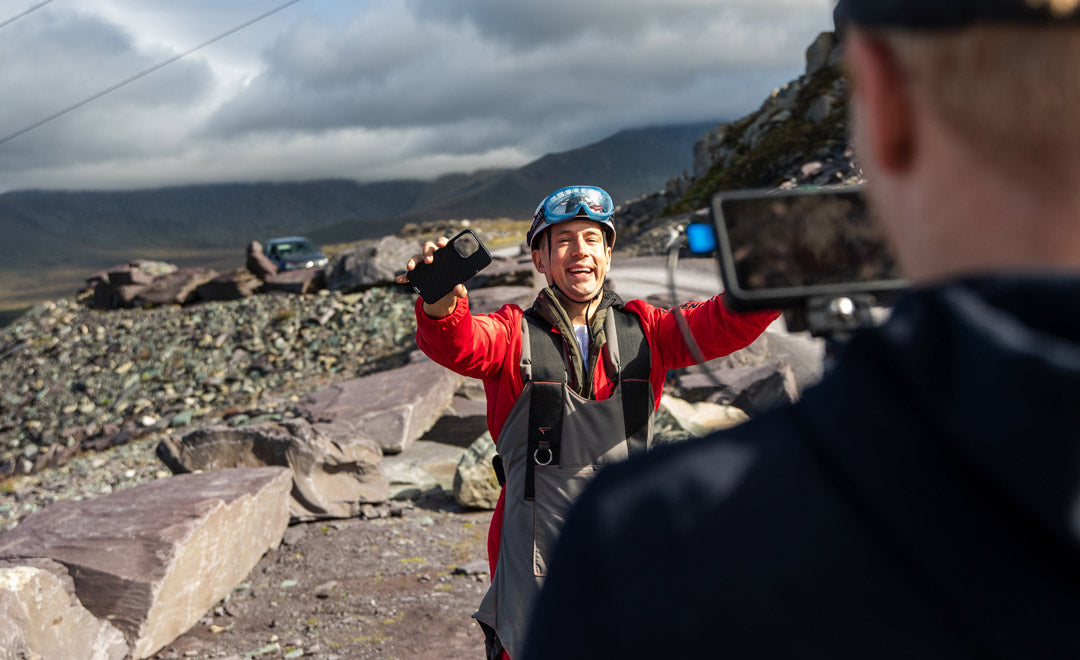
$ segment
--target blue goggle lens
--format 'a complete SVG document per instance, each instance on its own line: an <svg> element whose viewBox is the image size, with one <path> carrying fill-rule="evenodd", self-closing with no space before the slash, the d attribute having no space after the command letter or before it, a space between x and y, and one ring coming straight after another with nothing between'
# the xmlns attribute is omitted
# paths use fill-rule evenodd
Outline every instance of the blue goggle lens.
<svg viewBox="0 0 1080 660"><path fill-rule="evenodd" d="M567 220L576 216L581 210L590 218L596 220L605 220L612 215L614 208L612 199L604 190L593 187L570 187L559 190L548 197L544 204L544 213L549 222L557 222Z"/></svg>

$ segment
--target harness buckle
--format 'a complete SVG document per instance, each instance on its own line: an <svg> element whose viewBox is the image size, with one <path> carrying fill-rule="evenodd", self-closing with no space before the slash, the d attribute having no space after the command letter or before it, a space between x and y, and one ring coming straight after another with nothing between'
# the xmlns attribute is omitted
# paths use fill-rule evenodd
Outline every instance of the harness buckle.
<svg viewBox="0 0 1080 660"><path fill-rule="evenodd" d="M550 465L553 459L553 452L551 451L550 444L546 441L541 441L533 453L533 458L535 463L540 466L545 466ZM542 461L541 456L545 457Z"/></svg>

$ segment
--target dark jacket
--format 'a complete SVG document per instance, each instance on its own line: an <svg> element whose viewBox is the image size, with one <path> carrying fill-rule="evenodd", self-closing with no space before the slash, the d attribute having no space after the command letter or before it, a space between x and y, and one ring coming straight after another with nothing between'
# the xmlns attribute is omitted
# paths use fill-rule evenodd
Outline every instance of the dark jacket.
<svg viewBox="0 0 1080 660"><path fill-rule="evenodd" d="M603 471L570 512L530 629L525 660L589 658L1080 658L1080 379L1080 278L1016 276L964 280L907 295L884 326L862 332L842 351L833 370L796 405L774 411L733 430L667 448Z"/></svg>

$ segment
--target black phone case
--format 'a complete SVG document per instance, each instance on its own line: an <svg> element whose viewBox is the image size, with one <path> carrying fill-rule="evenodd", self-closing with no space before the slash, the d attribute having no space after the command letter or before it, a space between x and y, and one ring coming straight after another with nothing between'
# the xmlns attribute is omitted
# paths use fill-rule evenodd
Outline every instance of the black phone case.
<svg viewBox="0 0 1080 660"><path fill-rule="evenodd" d="M466 229L451 239L446 246L435 251L431 264L420 262L408 275L409 283L426 303L434 303L451 292L457 284L462 284L492 262L492 258L490 253L473 231ZM468 257L462 257L455 248L455 243L467 234L476 240L478 249Z"/></svg>

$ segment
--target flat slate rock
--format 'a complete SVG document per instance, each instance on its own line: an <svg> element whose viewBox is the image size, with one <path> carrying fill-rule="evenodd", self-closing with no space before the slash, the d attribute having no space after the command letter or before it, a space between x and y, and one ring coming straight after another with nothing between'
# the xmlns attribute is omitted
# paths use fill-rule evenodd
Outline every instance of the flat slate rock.
<svg viewBox="0 0 1080 660"><path fill-rule="evenodd" d="M289 469L276 467L235 469L176 476L144 484L93 499L59 501L26 518L15 528L0 537L0 559L19 561L38 558L51 559L65 566L74 582L75 593L86 609L120 629L129 645L132 659L146 658L182 634L246 577L264 553L279 544L289 519L288 499L292 481Z"/></svg>
<svg viewBox="0 0 1080 660"><path fill-rule="evenodd" d="M312 423L325 435L338 442L347 443L350 438L366 438L374 441L386 455L403 452L433 426L450 403L462 379L459 375L429 360L424 359L399 368L336 384L308 395L297 403L294 411Z"/></svg>
<svg viewBox="0 0 1080 660"><path fill-rule="evenodd" d="M381 450L371 440L357 439L348 443L333 442L302 419L236 428L225 425L204 427L182 435L165 437L157 446L157 454L169 468L178 473L239 467L284 466L292 469L293 481L290 509L291 522L296 522L330 518L348 518L360 515L364 505L383 503L390 498L389 481L380 468Z"/></svg>

